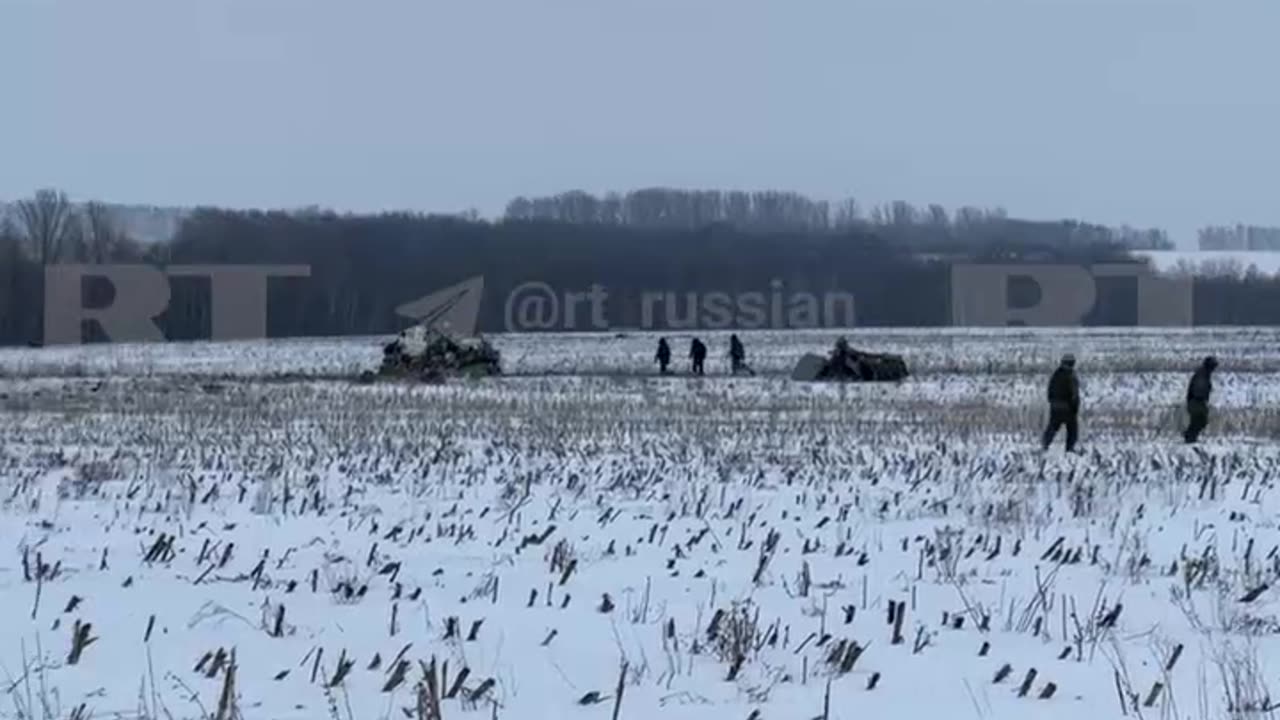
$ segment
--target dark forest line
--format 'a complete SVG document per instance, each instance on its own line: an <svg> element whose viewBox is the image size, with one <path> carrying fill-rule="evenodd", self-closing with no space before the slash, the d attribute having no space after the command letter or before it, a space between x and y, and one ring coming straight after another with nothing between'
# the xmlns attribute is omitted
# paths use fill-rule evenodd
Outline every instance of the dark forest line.
<svg viewBox="0 0 1280 720"><path fill-rule="evenodd" d="M997 210L916 208L901 202L864 211L851 201L834 207L791 193L746 193L652 189L600 198L581 193L512 201L501 220L406 213L358 215L322 211L274 212L197 208L188 213L169 242L143 244L129 237L103 205L73 205L59 191L38 191L0 226L0 343L11 345L42 343L46 265L140 263L163 267L187 264L266 264L310 266L309 277L271 280L267 332L272 337L389 334L409 324L395 309L433 291L476 277L484 278L479 331L679 327L738 328L848 325L845 298L852 295L856 326L950 326L952 267L957 263L1141 263L1130 250L1169 247L1160 230L1113 229L1075 221L1047 222L1019 220ZM1193 320L1200 325L1280 325L1280 279L1248 275L1195 279ZM156 321L172 341L210 337L212 306L208 280L174 277L169 307ZM527 283L543 283L561 299L557 324L511 328L507 298ZM1112 277L1097 281L1098 300L1085 325L1135 325L1136 280ZM593 315L588 301L569 319L564 294L593 292L608 295L601 311ZM85 290L87 305L108 304L112 292L90 281ZM102 339L90 326L85 339ZM1015 290L1030 297L1033 303L1036 290Z"/></svg>

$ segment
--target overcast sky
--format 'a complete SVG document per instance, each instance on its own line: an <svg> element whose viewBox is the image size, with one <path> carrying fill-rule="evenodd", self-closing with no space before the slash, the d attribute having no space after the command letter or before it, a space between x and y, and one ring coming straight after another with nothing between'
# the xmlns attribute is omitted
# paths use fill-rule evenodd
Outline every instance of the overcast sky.
<svg viewBox="0 0 1280 720"><path fill-rule="evenodd" d="M1165 227L1182 244L1204 223L1280 224L1280 101L1279 2L1242 0L544 0L0 0L0 198L14 199L39 186L59 186L78 199L184 205L198 203L261 207L316 204L354 210L391 208L498 213L512 196L653 186L795 190L820 198L1006 207L1012 215Z"/></svg>

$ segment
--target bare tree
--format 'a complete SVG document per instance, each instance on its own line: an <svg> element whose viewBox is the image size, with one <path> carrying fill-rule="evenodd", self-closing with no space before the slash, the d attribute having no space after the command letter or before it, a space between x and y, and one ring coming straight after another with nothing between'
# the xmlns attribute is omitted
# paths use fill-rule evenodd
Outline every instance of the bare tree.
<svg viewBox="0 0 1280 720"><path fill-rule="evenodd" d="M69 248L75 229L75 215L71 204L63 192L51 189L41 189L30 199L19 201L17 207L19 222L32 256L39 264L46 265L58 262Z"/></svg>
<svg viewBox="0 0 1280 720"><path fill-rule="evenodd" d="M890 222L896 225L903 226L916 224L919 220L919 211L908 202L899 200L893 202L890 206Z"/></svg>
<svg viewBox="0 0 1280 720"><path fill-rule="evenodd" d="M861 209L855 198L846 198L837 205L835 212L835 225L840 228L848 228L857 225L861 220Z"/></svg>
<svg viewBox="0 0 1280 720"><path fill-rule="evenodd" d="M22 253L17 231L8 217L0 216L0 338L16 336L15 328L19 322L18 314L22 303L20 275L22 263Z"/></svg>
<svg viewBox="0 0 1280 720"><path fill-rule="evenodd" d="M113 212L105 204L95 201L87 203L80 217L82 226L79 234L81 241L81 259L91 264L105 264L115 259L122 248L128 241Z"/></svg>

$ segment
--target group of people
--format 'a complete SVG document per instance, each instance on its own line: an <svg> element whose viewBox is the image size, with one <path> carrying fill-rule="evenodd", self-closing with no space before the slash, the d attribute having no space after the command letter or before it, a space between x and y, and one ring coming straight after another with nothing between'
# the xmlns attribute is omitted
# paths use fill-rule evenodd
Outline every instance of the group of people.
<svg viewBox="0 0 1280 720"><path fill-rule="evenodd" d="M731 370L734 375L744 374L749 375L754 375L754 371L746 364L745 348L736 334L730 336L729 357L731 361ZM691 370L693 374L701 376L705 374L705 362L707 354L707 346L699 338L695 337L691 341L688 357L691 361ZM668 339L664 337L659 339L655 360L659 365L660 373L669 375L672 353Z"/></svg>
<svg viewBox="0 0 1280 720"><path fill-rule="evenodd" d="M1049 420L1042 437L1042 448L1046 450L1051 446L1059 431L1065 427L1065 448L1067 452L1078 452L1080 395L1074 355L1068 353L1062 357L1059 366L1052 374L1048 383ZM1189 422L1183 433L1184 443L1195 444L1208 424L1209 416L1209 400L1213 389L1212 376L1219 364L1215 357L1207 356L1193 373L1187 389L1185 401ZM746 364L745 348L737 335L732 334L729 341L729 354L732 373L754 375L754 371ZM695 336L691 341L688 355L693 375L704 375L707 346ZM666 337L659 339L655 359L662 374L671 374L672 350ZM839 358L848 353L847 343L842 337L837 343L835 354Z"/></svg>
<svg viewBox="0 0 1280 720"><path fill-rule="evenodd" d="M1042 448L1046 450L1051 446L1059 430L1066 427L1065 448L1067 452L1077 452L1079 406L1080 402L1079 385L1075 370L1075 357L1071 354L1065 354L1061 359L1059 367L1053 372L1048 383L1049 421L1042 438ZM1219 364L1215 356L1207 356L1194 372L1188 386L1185 399L1189 422L1183 434L1185 444L1194 444L1207 426L1209 417L1209 400L1213 389L1212 376Z"/></svg>

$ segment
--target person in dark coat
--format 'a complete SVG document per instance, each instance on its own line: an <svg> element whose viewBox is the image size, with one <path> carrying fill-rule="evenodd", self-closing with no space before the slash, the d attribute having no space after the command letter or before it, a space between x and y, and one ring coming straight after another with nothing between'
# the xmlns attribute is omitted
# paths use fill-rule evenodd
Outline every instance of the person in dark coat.
<svg viewBox="0 0 1280 720"><path fill-rule="evenodd" d="M665 374L669 374L669 367L671 360L671 349L666 338L659 338L657 350L654 360L660 365L660 373Z"/></svg>
<svg viewBox="0 0 1280 720"><path fill-rule="evenodd" d="M754 374L752 370L745 364L745 348L736 334L730 336L730 354L732 373L736 375L741 373Z"/></svg>
<svg viewBox="0 0 1280 720"><path fill-rule="evenodd" d="M1042 448L1046 450L1051 446L1059 429L1066 426L1065 450L1074 453L1078 435L1079 387L1075 371L1075 357L1067 353L1062 358L1059 366L1052 375L1049 381L1047 395L1050 406L1050 418L1042 438Z"/></svg>
<svg viewBox="0 0 1280 720"><path fill-rule="evenodd" d="M695 337L691 341L689 357L692 359L692 370L695 375L704 375L704 364L707 352L705 344L699 339Z"/></svg>
<svg viewBox="0 0 1280 720"><path fill-rule="evenodd" d="M843 380L860 379L867 379L867 369L861 358L849 345L846 337L840 336L835 343L823 375L825 377L833 377Z"/></svg>
<svg viewBox="0 0 1280 720"><path fill-rule="evenodd" d="M851 356L851 351L846 337L840 335L835 342L831 356L833 361L839 363L843 363Z"/></svg>
<svg viewBox="0 0 1280 720"><path fill-rule="evenodd" d="M1214 356L1207 356L1203 361L1201 365L1193 374L1189 383L1186 396L1186 405L1189 417L1189 424L1184 433L1184 439L1187 444L1192 444L1196 443L1201 433L1207 426L1209 414L1209 399L1212 392L1212 374L1219 364Z"/></svg>

